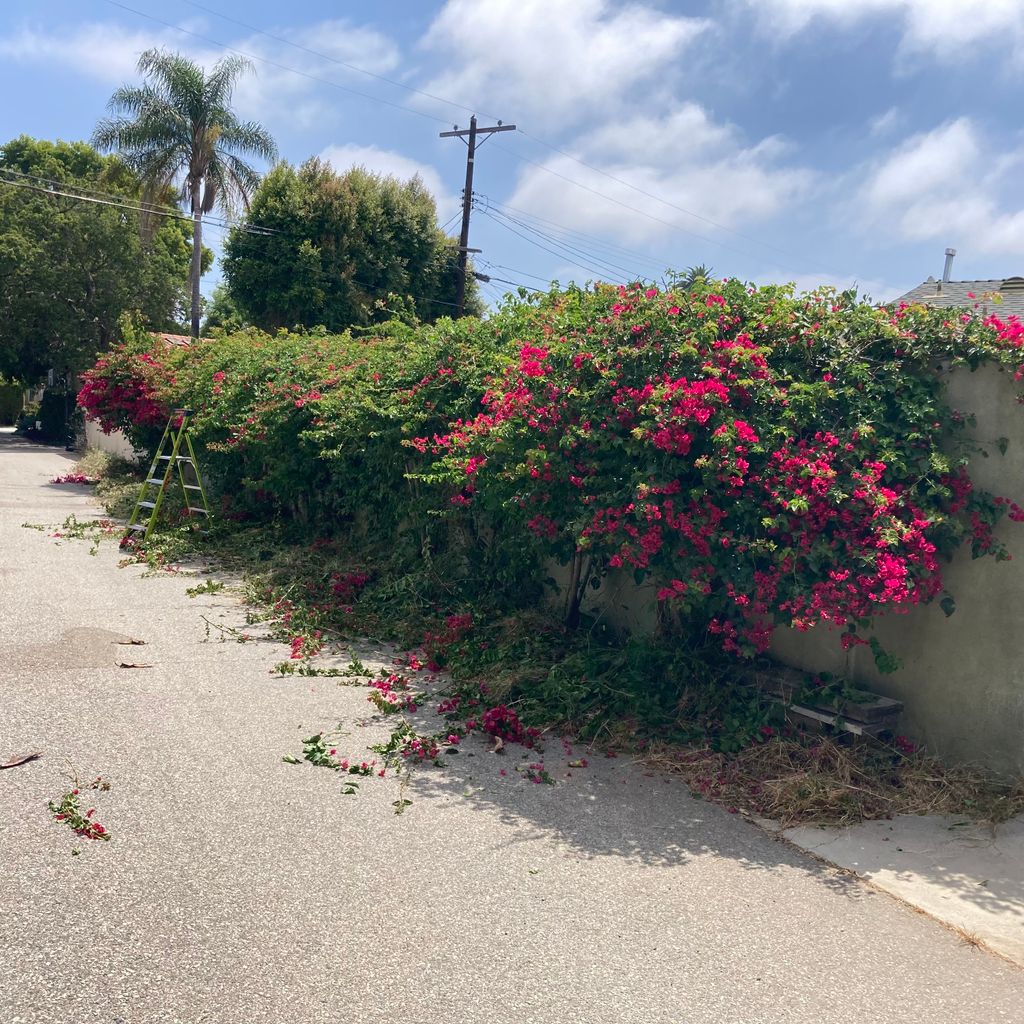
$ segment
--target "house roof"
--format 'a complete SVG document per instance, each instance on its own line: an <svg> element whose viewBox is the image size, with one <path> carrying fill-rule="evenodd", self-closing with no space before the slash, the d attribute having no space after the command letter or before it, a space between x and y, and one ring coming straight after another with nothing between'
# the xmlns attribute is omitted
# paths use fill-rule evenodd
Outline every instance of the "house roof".
<svg viewBox="0 0 1024 1024"><path fill-rule="evenodd" d="M1024 277L1010 277L1005 279L962 281L937 281L930 276L927 281L901 296L898 301L923 304L938 307L965 307L969 309L976 305L1003 318L1014 315L1024 320ZM992 300L993 293L998 293L1003 301L997 302Z"/></svg>
<svg viewBox="0 0 1024 1024"><path fill-rule="evenodd" d="M193 339L188 335L173 334L161 332L150 332L152 337L160 339L166 344L173 347L187 347L191 344ZM210 340L208 339L198 339L201 340Z"/></svg>

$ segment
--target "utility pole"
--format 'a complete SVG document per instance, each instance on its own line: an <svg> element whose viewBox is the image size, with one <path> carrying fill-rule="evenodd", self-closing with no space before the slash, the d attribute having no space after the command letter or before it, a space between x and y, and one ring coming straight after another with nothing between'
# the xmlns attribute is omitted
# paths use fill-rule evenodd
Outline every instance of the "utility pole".
<svg viewBox="0 0 1024 1024"><path fill-rule="evenodd" d="M478 128L476 115L472 115L469 129L460 130L456 124L453 131L440 133L440 138L457 137L467 143L467 159L465 183L463 194L462 222L458 250L457 314L460 318L464 312L468 253L481 251L469 248L469 225L472 206L474 167L478 136L490 137L493 133L516 130L516 125L505 125L500 121L494 127Z"/></svg>

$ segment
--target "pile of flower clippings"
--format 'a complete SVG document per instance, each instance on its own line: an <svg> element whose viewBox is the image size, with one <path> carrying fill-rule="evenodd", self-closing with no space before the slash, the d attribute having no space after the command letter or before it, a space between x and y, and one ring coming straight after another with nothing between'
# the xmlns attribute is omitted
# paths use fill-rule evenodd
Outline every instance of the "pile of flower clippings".
<svg viewBox="0 0 1024 1024"><path fill-rule="evenodd" d="M97 479L86 475L80 472L71 472L58 476L52 479L51 483L56 484L70 484L91 485L96 483Z"/></svg>

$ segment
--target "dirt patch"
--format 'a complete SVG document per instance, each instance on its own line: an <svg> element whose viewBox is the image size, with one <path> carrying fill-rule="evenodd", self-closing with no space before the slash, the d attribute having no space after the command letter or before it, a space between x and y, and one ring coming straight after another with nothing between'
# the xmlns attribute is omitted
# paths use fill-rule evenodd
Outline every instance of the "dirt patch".
<svg viewBox="0 0 1024 1024"><path fill-rule="evenodd" d="M61 669L113 668L124 653L126 648L118 646L133 639L126 634L99 627L77 627L65 631L51 643L20 645L9 648L4 655L5 667L38 670Z"/></svg>

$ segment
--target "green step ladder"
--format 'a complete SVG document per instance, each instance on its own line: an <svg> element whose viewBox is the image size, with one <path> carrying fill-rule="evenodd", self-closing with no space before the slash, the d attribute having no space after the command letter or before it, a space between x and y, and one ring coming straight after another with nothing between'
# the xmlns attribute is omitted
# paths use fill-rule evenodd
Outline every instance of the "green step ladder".
<svg viewBox="0 0 1024 1024"><path fill-rule="evenodd" d="M189 515L200 515L209 520L211 515L189 430L189 420L194 414L192 409L176 409L169 419L152 464L143 483L121 544L140 534L143 541L148 540L157 520L164 497L176 473Z"/></svg>

